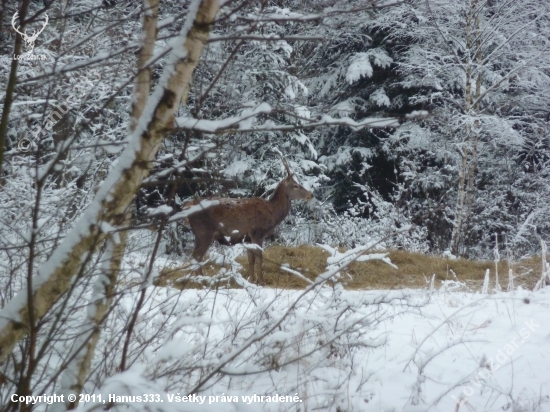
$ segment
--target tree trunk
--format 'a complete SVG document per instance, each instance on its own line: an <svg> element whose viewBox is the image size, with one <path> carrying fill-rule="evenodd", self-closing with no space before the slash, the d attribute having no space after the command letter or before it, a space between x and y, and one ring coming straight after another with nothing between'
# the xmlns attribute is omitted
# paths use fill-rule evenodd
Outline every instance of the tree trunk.
<svg viewBox="0 0 550 412"><path fill-rule="evenodd" d="M465 127L465 135L462 147L460 149L460 167L457 194L457 203L455 211L455 221L451 238L451 250L453 254L459 255L463 231L471 213L474 190L479 120L475 120L473 129L468 121ZM465 69L466 75L464 112L467 117L479 112L479 103L476 99L480 96L481 82L481 73L479 65L482 57L481 51L480 26L480 10L475 17L473 11L478 7L478 0L469 1L466 23L466 46ZM472 109L472 82L475 70L477 73L475 97L476 103ZM472 57L475 53L475 63Z"/></svg>
<svg viewBox="0 0 550 412"><path fill-rule="evenodd" d="M89 303L95 306L94 315L87 318L81 328L81 333L74 345L74 352L69 358L69 364L61 379L61 392L67 395L71 393L78 395L74 402L58 403L54 409L65 410L71 410L77 408L79 396L88 376L90 367L101 332L101 327L109 312L116 287L126 245L127 231L123 231L118 234L107 239L107 252L108 266L100 274L95 284L92 299L102 298ZM132 115L129 129L130 133L135 131L139 119L143 113L151 87L151 71L147 63L153 55L157 34L158 6L159 0L144 0L145 13L143 23L144 40L140 52L137 65L138 73L135 81L134 96L132 108ZM130 213L126 210L124 226L130 222Z"/></svg>
<svg viewBox="0 0 550 412"><path fill-rule="evenodd" d="M2 115L0 119L0 186L4 186L3 169L3 163L7 140L8 126L12 104L15 98L15 87L17 83L17 73L19 60L13 59L11 63L10 73L6 88L3 107ZM24 0L19 11L19 18L21 22L26 18L30 0ZM22 50L22 45L23 41L21 35L16 35L15 40L14 54L20 55ZM0 16L3 16L4 12L0 12ZM0 20L1 23L4 20Z"/></svg>
<svg viewBox="0 0 550 412"><path fill-rule="evenodd" d="M471 147L471 156L469 164L466 205L466 208L464 221L468 223L471 217L473 201L475 192L475 182L477 162L478 141L480 128L481 124L479 119L476 118L472 132ZM481 93L481 86L482 74L481 70L482 56L481 44L480 15L478 14L475 21L476 45L476 68L477 72L476 87L474 99L475 103L473 109L476 116L480 111L480 105L479 100Z"/></svg>

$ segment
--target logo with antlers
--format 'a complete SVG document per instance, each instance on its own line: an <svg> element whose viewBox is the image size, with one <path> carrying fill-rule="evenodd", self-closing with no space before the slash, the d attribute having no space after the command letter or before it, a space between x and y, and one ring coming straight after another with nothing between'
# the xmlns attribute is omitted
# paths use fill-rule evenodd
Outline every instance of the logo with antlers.
<svg viewBox="0 0 550 412"><path fill-rule="evenodd" d="M24 33L18 30L20 26L16 27L15 22L19 16L17 11L12 18L12 26L17 33L20 34L27 45L27 49L31 54L34 48L35 42L39 34L43 31L46 26L48 22L48 17L45 13L45 21L43 27L39 30L34 30L31 36L26 33L26 29Z"/></svg>

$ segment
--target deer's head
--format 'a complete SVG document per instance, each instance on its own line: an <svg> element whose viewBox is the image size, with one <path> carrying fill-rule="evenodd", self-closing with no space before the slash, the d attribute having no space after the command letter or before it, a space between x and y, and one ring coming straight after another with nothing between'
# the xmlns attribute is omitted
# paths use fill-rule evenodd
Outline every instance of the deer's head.
<svg viewBox="0 0 550 412"><path fill-rule="evenodd" d="M282 182L285 188L285 192L290 200L309 200L313 199L313 194L297 182L295 180L287 162L286 159L282 158L283 163L287 172L287 176Z"/></svg>
<svg viewBox="0 0 550 412"><path fill-rule="evenodd" d="M34 30L32 34L28 35L26 31L23 33L19 30L20 26L16 27L15 22L19 15L17 11L12 18L12 26L17 33L20 34L27 45L27 49L31 54L34 48L35 42L38 36L45 28L48 22L48 17L45 13L45 20L42 28L38 30Z"/></svg>

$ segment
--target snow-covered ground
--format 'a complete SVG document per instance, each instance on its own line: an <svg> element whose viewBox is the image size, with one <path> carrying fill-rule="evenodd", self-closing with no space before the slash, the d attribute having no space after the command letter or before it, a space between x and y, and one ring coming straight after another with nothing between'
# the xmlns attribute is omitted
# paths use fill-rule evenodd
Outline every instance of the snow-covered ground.
<svg viewBox="0 0 550 412"><path fill-rule="evenodd" d="M93 391L97 394L138 395L157 392L161 396L153 403L129 403L134 410L150 408L166 410L205 411L445 411L550 411L550 325L548 318L550 295L548 288L535 292L520 290L510 293L479 294L445 290L347 291L340 286L315 288L308 293L249 286L245 289L185 290L150 286L147 291L149 298L140 318L138 333L147 347L128 371L110 378ZM137 298L134 294L125 295L122 307L129 312ZM80 409L91 409L95 404L80 405Z"/></svg>

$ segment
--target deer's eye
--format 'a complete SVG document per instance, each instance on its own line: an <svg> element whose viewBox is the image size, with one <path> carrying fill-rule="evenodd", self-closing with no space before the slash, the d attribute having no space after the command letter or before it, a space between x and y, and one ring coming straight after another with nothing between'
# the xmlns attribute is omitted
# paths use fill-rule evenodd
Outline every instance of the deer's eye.
<svg viewBox="0 0 550 412"><path fill-rule="evenodd" d="M298 185L296 184L294 184L294 188L298 188Z"/></svg>

